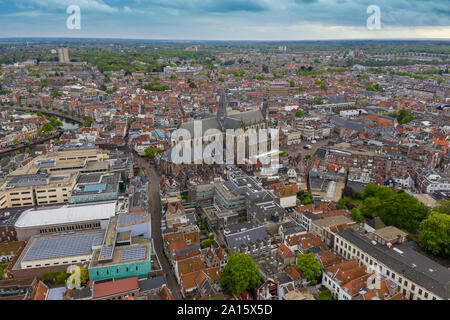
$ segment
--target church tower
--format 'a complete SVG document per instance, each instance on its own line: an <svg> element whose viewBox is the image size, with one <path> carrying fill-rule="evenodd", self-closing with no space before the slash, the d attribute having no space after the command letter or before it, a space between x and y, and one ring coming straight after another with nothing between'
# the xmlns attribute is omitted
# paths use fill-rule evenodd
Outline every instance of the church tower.
<svg viewBox="0 0 450 320"><path fill-rule="evenodd" d="M265 121L267 120L268 112L268 100L267 96L264 96L263 106L261 111L264 119Z"/></svg>
<svg viewBox="0 0 450 320"><path fill-rule="evenodd" d="M222 131L225 131L225 120L227 117L227 106L225 100L225 94L223 90L220 90L219 93L220 97L219 104L219 108L217 114L217 119L221 127Z"/></svg>

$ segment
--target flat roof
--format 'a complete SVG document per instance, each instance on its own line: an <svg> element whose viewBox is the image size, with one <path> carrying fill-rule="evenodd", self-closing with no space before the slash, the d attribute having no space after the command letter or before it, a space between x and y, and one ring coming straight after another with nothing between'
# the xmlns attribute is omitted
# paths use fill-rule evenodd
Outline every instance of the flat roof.
<svg viewBox="0 0 450 320"><path fill-rule="evenodd" d="M76 233L56 236L33 238L31 242L24 251L23 257L21 261L29 261L64 257L91 254L93 247L100 245L103 237L103 231L98 232L84 233Z"/></svg>
<svg viewBox="0 0 450 320"><path fill-rule="evenodd" d="M116 201L111 202L101 203L91 203L84 205L69 205L53 209L45 209L41 210L35 209L31 209L24 212L22 214L15 223L15 228L30 228L48 225L55 225L73 223L96 220L105 220L110 218L116 214Z"/></svg>

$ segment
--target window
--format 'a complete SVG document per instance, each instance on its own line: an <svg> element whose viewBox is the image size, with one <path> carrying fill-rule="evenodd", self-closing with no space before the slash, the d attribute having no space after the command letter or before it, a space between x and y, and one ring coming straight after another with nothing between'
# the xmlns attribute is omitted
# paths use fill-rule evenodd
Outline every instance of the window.
<svg viewBox="0 0 450 320"><path fill-rule="evenodd" d="M411 286L411 290L414 291L415 289L415 285L412 284Z"/></svg>
<svg viewBox="0 0 450 320"><path fill-rule="evenodd" d="M422 289L419 289L418 292L419 295L422 295Z"/></svg>

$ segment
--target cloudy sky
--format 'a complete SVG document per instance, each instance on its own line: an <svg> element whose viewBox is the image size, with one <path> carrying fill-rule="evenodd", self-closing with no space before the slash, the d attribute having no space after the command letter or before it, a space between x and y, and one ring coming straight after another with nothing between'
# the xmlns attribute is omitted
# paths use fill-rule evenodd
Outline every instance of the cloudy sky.
<svg viewBox="0 0 450 320"><path fill-rule="evenodd" d="M13 0L0 0L0 38L11 37L71 37L190 40L299 40L332 39L443 38L450 39L450 11L449 0ZM81 30L69 30L66 26L66 21L70 15L65 12L70 5L78 5L81 10ZM367 29L367 8L371 5L377 5L381 11L381 30L371 30Z"/></svg>

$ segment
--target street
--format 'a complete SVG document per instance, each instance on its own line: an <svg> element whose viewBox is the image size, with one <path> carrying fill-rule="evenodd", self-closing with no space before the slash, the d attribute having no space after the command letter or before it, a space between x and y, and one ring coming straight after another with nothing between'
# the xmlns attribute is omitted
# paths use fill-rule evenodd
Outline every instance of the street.
<svg viewBox="0 0 450 320"><path fill-rule="evenodd" d="M153 249L156 253L159 259L166 278L166 283L173 295L174 299L178 300L182 299L178 282L170 267L169 263L163 253L163 243L161 227L161 213L162 207L161 203L159 183L161 178L152 165L147 161L136 155L137 162L146 170L149 183L148 184L148 199L150 203L149 208L151 216L152 236L154 242L155 248Z"/></svg>

